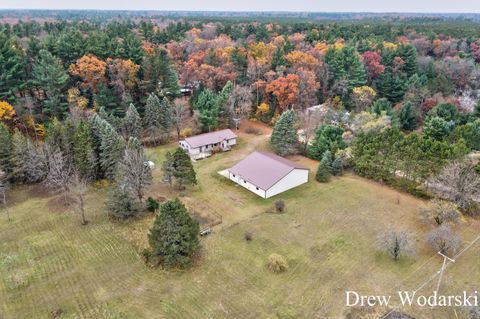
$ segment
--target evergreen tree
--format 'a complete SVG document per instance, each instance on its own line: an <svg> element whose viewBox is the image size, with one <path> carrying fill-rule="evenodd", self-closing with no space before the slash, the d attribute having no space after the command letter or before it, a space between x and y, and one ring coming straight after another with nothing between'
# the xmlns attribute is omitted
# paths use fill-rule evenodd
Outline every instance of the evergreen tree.
<svg viewBox="0 0 480 319"><path fill-rule="evenodd" d="M401 129L405 131L411 131L415 129L417 125L415 113L414 112L412 103L408 102L405 102L401 109L399 110L398 115L398 119L400 126Z"/></svg>
<svg viewBox="0 0 480 319"><path fill-rule="evenodd" d="M181 148L179 146L173 154L173 171L174 171L173 175L180 189L184 188L187 185L197 185L196 175L189 155Z"/></svg>
<svg viewBox="0 0 480 319"><path fill-rule="evenodd" d="M170 188L171 187L173 186L174 176L174 164L173 155L169 152L168 151L165 155L165 159L163 163L162 164L162 168L163 180L164 182L169 184Z"/></svg>
<svg viewBox="0 0 480 319"><path fill-rule="evenodd" d="M437 116L433 116L428 119L424 125L423 129L423 133L425 137L431 138L438 141L444 141L448 136L450 132L450 125L446 120L442 118Z"/></svg>
<svg viewBox="0 0 480 319"><path fill-rule="evenodd" d="M120 185L116 184L110 192L106 205L110 216L117 219L123 219L123 220L137 216L141 212L142 208L141 204L129 190L125 185Z"/></svg>
<svg viewBox="0 0 480 319"><path fill-rule="evenodd" d="M385 72L379 76L375 83L379 93L380 97L387 98L390 102L395 103L401 102L404 96L406 88L405 81L398 76L394 75L390 72Z"/></svg>
<svg viewBox="0 0 480 319"><path fill-rule="evenodd" d="M219 120L224 127L228 127L232 124L233 120L233 114L231 105L228 102L233 88L233 84L229 80L217 96L217 101L219 112Z"/></svg>
<svg viewBox="0 0 480 319"><path fill-rule="evenodd" d="M96 149L98 153L99 171L101 177L113 180L116 174L118 161L120 160L124 144L120 136L108 122L95 114L91 120L92 129L94 133L96 145Z"/></svg>
<svg viewBox="0 0 480 319"><path fill-rule="evenodd" d="M15 101L16 95L22 91L24 86L24 64L20 49L13 39L9 38L4 32L0 32L0 100L7 100L11 102Z"/></svg>
<svg viewBox="0 0 480 319"><path fill-rule="evenodd" d="M316 176L316 180L319 182L325 183L329 181L331 176L331 166L328 162L328 160L324 157L325 158L321 160L319 165L317 169Z"/></svg>
<svg viewBox="0 0 480 319"><path fill-rule="evenodd" d="M163 97L162 97L160 101L158 119L159 128L163 134L165 140L168 140L173 125L173 121L172 106L170 102L167 98Z"/></svg>
<svg viewBox="0 0 480 319"><path fill-rule="evenodd" d="M409 44L405 44L407 45L401 45L398 50L398 54L402 59L403 60L402 71L405 72L405 73L408 78L412 77L417 71L417 52L414 46Z"/></svg>
<svg viewBox="0 0 480 319"><path fill-rule="evenodd" d="M133 104L130 104L123 119L122 124L122 129L124 137L127 141L130 137L140 138L141 136L141 119L139 114L137 110Z"/></svg>
<svg viewBox="0 0 480 319"><path fill-rule="evenodd" d="M219 107L217 97L215 93L209 89L204 89L200 94L195 104L195 108L199 111L199 119L202 131L204 132L208 132L216 129L218 125Z"/></svg>
<svg viewBox="0 0 480 319"><path fill-rule="evenodd" d="M63 90L69 78L67 73L63 67L61 60L52 55L48 50L40 50L39 55L36 61L33 65L32 72L32 80L33 84L45 92L45 99L43 102L44 107L42 111L48 116L52 116L62 118L67 108L67 104L61 96Z"/></svg>
<svg viewBox="0 0 480 319"><path fill-rule="evenodd" d="M343 129L337 126L333 125L322 125L315 131L315 137L311 145L308 149L308 157L318 160L322 160L323 156L326 151L330 151L331 153L335 153L339 149L343 149L347 147L347 145L342 137L343 133Z"/></svg>
<svg viewBox="0 0 480 319"><path fill-rule="evenodd" d="M148 134L151 140L155 142L160 139L161 126L160 121L161 107L159 98L153 93L148 96L145 107L145 112L143 120L143 126L145 130Z"/></svg>
<svg viewBox="0 0 480 319"><path fill-rule="evenodd" d="M7 178L10 178L13 171L13 165L12 161L13 157L13 150L12 135L9 130L4 124L0 122L0 171L3 171L6 175Z"/></svg>
<svg viewBox="0 0 480 319"><path fill-rule="evenodd" d="M123 39L123 41L119 49L119 55L124 59L129 59L136 63L136 64L140 64L144 55L144 51L141 40L139 39L137 35L130 31Z"/></svg>
<svg viewBox="0 0 480 319"><path fill-rule="evenodd" d="M143 62L144 78L144 90L148 93L159 91L159 83L165 91L168 97L176 97L180 95L180 88L178 82L178 76L166 50L162 49L156 49L154 52L146 57Z"/></svg>
<svg viewBox="0 0 480 319"><path fill-rule="evenodd" d="M274 151L278 154L282 156L293 154L296 152L296 148L298 143L298 137L296 129L296 120L294 112L291 110L286 110L280 117L275 124L272 133L270 142Z"/></svg>
<svg viewBox="0 0 480 319"><path fill-rule="evenodd" d="M339 176L343 174L343 158L339 156L337 157L336 157L332 163L332 174L336 176Z"/></svg>
<svg viewBox="0 0 480 319"><path fill-rule="evenodd" d="M392 104L385 98L381 98L377 100L373 103L373 104L369 111L378 115L380 115L384 111L387 115L392 116L393 115L393 111Z"/></svg>
<svg viewBox="0 0 480 319"><path fill-rule="evenodd" d="M74 145L75 163L78 170L81 178L85 180L93 180L96 178L97 168L98 163L96 154L95 152L94 139L90 125L86 121L81 121L77 126L74 138Z"/></svg>
<svg viewBox="0 0 480 319"><path fill-rule="evenodd" d="M348 88L349 91L356 87L360 87L366 85L367 81L364 65L363 64L353 47L347 46L337 52L334 50L330 50L329 57L324 58L329 67L329 71L332 73L331 84L336 81L346 79Z"/></svg>
<svg viewBox="0 0 480 319"><path fill-rule="evenodd" d="M97 88L98 88L98 92L95 93L94 96L95 103L98 109L103 109L108 115L119 116L124 116L124 110L120 106L114 93L105 83L100 83Z"/></svg>
<svg viewBox="0 0 480 319"><path fill-rule="evenodd" d="M159 260L162 265L166 267L186 267L191 266L192 260L192 256L199 247L199 226L198 222L192 219L185 206L177 199L165 202L161 207L160 212L157 216L148 236L150 245L152 250L151 255Z"/></svg>

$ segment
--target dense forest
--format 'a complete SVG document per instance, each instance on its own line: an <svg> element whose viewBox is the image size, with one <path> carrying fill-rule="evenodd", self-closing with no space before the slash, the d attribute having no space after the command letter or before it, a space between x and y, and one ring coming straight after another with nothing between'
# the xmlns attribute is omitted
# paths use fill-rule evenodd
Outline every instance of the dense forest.
<svg viewBox="0 0 480 319"><path fill-rule="evenodd" d="M35 11L29 19L22 21L23 13L4 11L0 31L0 168L11 182L27 183L38 182L48 178L49 167L72 162L81 176L89 180L114 179L123 149L166 143L172 139L226 127L235 127L243 117L275 126L272 147L281 155L300 152L314 159L337 162L337 166L352 167L361 175L384 181L419 195L424 195L417 187L443 170L446 165L473 151L480 151L480 30L475 16L471 19L455 17L371 17L353 20L348 17L292 16L271 18L267 15L223 18L221 14L210 17L192 15L187 18L136 13L120 16L115 12L65 12ZM289 126L300 132L300 140L284 138Z"/></svg>

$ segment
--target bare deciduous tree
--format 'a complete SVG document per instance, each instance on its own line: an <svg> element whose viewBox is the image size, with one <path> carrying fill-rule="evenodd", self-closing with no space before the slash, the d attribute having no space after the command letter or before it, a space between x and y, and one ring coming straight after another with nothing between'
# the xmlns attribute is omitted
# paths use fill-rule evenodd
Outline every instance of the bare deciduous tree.
<svg viewBox="0 0 480 319"><path fill-rule="evenodd" d="M448 225L443 225L430 232L427 236L427 242L431 245L433 249L442 253L446 255L452 256L459 250L462 245L462 241L460 237L456 234L454 232Z"/></svg>
<svg viewBox="0 0 480 319"><path fill-rule="evenodd" d="M6 173L0 170L0 201L7 214L8 221L9 220L11 220L10 217L9 211L7 207L7 205L6 192L8 188L8 184L6 176Z"/></svg>
<svg viewBox="0 0 480 319"><path fill-rule="evenodd" d="M56 193L64 194L65 198L65 203L67 203L66 198L71 186L70 182L73 172L73 165L65 157L60 151L53 151L48 158L48 173L46 178L45 183L50 190Z"/></svg>
<svg viewBox="0 0 480 319"><path fill-rule="evenodd" d="M433 204L429 207L424 207L420 208L420 213L423 218L429 220L434 220L437 225L441 225L445 223L451 223L455 224L459 222L461 215L456 205L450 202L438 199L434 199L431 203Z"/></svg>
<svg viewBox="0 0 480 319"><path fill-rule="evenodd" d="M151 183L152 179L151 170L147 162L142 147L127 147L120 165L120 173L121 179L120 183L124 185L137 197L141 202L145 194L145 190Z"/></svg>
<svg viewBox="0 0 480 319"><path fill-rule="evenodd" d="M72 202L73 202L77 211L81 217L81 224L85 225L89 222L86 220L85 213L86 196L87 190L87 185L85 181L80 176L78 172L75 172L72 177L70 181L69 191L72 198Z"/></svg>
<svg viewBox="0 0 480 319"><path fill-rule="evenodd" d="M306 153L309 143L313 136L314 136L315 132L321 123L323 118L323 112L319 110L310 111L308 110L302 110L297 112L296 116L302 130L302 135L300 138L303 148L303 152Z"/></svg>
<svg viewBox="0 0 480 319"><path fill-rule="evenodd" d="M253 96L252 92L250 88L246 86L235 86L230 94L228 101L228 104L231 109L230 113L231 112L237 130L241 119L246 118L251 114L252 110L252 104Z"/></svg>
<svg viewBox="0 0 480 319"><path fill-rule="evenodd" d="M177 133L177 138L180 139L180 134L186 119L188 118L189 114L189 110L188 106L184 103L176 103L172 109L172 121Z"/></svg>
<svg viewBox="0 0 480 319"><path fill-rule="evenodd" d="M480 175L476 172L473 164L467 161L463 162L455 162L445 167L440 173L429 182L429 188L436 194L444 198L449 199L456 203L461 209L465 209L469 207L472 201L480 199Z"/></svg>
<svg viewBox="0 0 480 319"><path fill-rule="evenodd" d="M390 229L379 235L377 242L379 250L384 252L391 256L397 262L401 256L408 256L414 254L413 238L407 231Z"/></svg>

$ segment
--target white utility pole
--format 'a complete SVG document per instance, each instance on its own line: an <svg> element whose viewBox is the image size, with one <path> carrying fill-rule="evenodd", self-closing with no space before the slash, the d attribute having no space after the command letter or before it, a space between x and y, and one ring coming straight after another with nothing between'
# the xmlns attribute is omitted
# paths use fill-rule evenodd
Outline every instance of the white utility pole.
<svg viewBox="0 0 480 319"><path fill-rule="evenodd" d="M444 271L446 268L447 264L447 260L453 262L455 262L455 260L450 258L444 254L440 251L437 253L442 256L443 256L443 263L441 268L439 272L439 278L436 289L435 291L438 293L441 283L443 276Z"/></svg>

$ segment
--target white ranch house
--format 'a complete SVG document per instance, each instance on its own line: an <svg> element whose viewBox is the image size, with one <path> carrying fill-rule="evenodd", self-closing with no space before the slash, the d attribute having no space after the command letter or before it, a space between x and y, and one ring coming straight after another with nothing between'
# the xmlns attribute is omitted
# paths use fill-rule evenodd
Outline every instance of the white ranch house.
<svg viewBox="0 0 480 319"><path fill-rule="evenodd" d="M254 152L225 172L225 176L239 185L247 189L263 198L269 198L300 185L308 182L309 174L309 169L297 163L288 160L284 158L268 152Z"/></svg>
<svg viewBox="0 0 480 319"><path fill-rule="evenodd" d="M189 154L191 158L195 160L205 158L211 156L213 152L225 151L229 151L232 146L236 145L237 135L233 133L230 129L226 129L213 132L206 133L190 137L184 139L179 142L180 146Z"/></svg>

